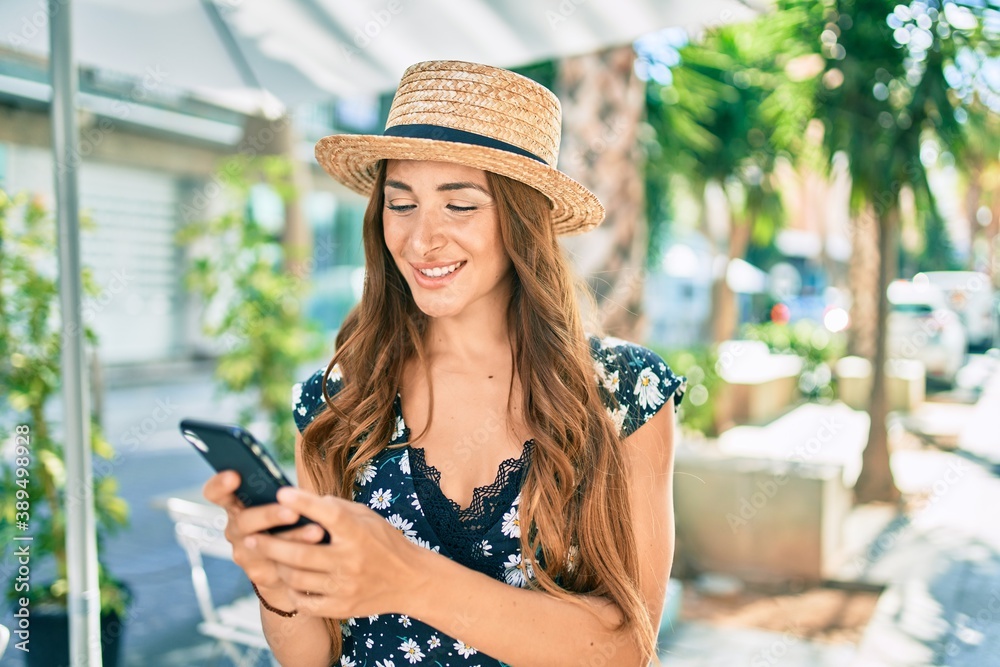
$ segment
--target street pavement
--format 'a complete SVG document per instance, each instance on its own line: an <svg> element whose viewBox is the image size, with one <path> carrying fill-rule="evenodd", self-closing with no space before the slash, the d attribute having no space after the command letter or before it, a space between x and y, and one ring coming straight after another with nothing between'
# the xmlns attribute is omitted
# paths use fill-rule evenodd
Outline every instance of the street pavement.
<svg viewBox="0 0 1000 667"><path fill-rule="evenodd" d="M859 561L859 578L888 583L862 640L854 667L922 667L926 665L957 667L1000 667L1000 524L994 519L1000 501L1000 373L996 370L988 378L978 401L957 426L956 449L948 451L921 450L896 452L893 457L894 475L902 491L916 500L913 509L873 540L864 558Z"/></svg>

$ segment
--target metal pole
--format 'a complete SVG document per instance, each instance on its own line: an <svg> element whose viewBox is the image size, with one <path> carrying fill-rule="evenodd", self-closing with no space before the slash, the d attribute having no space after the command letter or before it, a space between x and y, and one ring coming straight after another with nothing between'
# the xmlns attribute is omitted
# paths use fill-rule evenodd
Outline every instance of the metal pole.
<svg viewBox="0 0 1000 667"><path fill-rule="evenodd" d="M68 610L70 629L70 663L72 667L99 667L102 663L100 628L100 598L98 576L86 370L83 351L83 332L81 312L80 259L77 169L80 158L76 117L77 71L73 61L71 7L71 0L49 0L50 33L51 119L58 239L59 285L62 321L62 351L61 362L63 386L66 482L65 490L66 544L69 589Z"/></svg>

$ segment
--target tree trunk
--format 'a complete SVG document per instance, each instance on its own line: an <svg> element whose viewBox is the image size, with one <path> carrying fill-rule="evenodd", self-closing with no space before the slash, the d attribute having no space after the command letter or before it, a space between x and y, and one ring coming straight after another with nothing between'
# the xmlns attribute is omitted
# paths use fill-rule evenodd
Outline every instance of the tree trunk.
<svg viewBox="0 0 1000 667"><path fill-rule="evenodd" d="M852 218L852 250L848 272L848 276L852 301L850 309L850 329L848 333L848 353L873 361L875 356L877 334L879 289L877 284L879 280L879 234L878 221L871 205L867 205L864 209Z"/></svg>
<svg viewBox="0 0 1000 667"><path fill-rule="evenodd" d="M969 177L969 184L966 191L965 202L965 208L969 226L969 248L967 266L967 270L977 270L976 263L976 241L980 234L982 229L977 220L977 215L982 195L982 187L980 181L981 167L975 170L970 169Z"/></svg>
<svg viewBox="0 0 1000 667"><path fill-rule="evenodd" d="M607 218L597 229L585 234L560 239L578 274L585 278L595 297L598 309L596 316L607 333L626 339L637 340L641 335L641 320L647 239L642 162L637 143L637 130L645 109L645 87L633 70L635 55L630 45L566 59L560 61L556 90L562 103L563 123L560 169L595 193L606 208Z"/></svg>
<svg viewBox="0 0 1000 667"><path fill-rule="evenodd" d="M899 500L900 494L894 483L890 463L886 422L888 411L888 398L886 388L886 334L888 310L887 287L896 274L899 209L893 206L869 226L875 228L878 239L878 249L881 260L876 273L877 281L875 341L871 395L869 406L870 426L868 443L863 453L862 469L854 490L856 502L862 503L878 501L893 502Z"/></svg>
<svg viewBox="0 0 1000 667"><path fill-rule="evenodd" d="M734 338L738 325L738 306L735 294L728 284L727 273L725 269L721 276L714 280L712 291L712 341L717 343ZM752 220L749 216L733 214L730 209L730 219L731 223L726 252L727 261L726 268L733 259L741 259L745 258L752 229Z"/></svg>

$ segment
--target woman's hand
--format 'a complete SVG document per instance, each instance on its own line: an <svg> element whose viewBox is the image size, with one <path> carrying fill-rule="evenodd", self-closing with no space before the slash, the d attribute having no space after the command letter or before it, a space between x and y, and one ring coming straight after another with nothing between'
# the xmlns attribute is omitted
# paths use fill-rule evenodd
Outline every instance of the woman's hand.
<svg viewBox="0 0 1000 667"><path fill-rule="evenodd" d="M321 496L300 488L285 487L278 491L279 506L317 522L331 534L330 544L311 544L261 533L244 537L245 548L268 564L267 572L272 571L290 592L290 597L300 613L336 618L345 618L385 613L406 613L405 605L418 585L419 564L430 552L411 542L380 515L363 504L331 496Z"/></svg>
<svg viewBox="0 0 1000 667"><path fill-rule="evenodd" d="M217 473L208 479L203 488L203 495L207 500L224 508L229 516L224 533L226 539L233 545L233 561L244 570L250 580L262 589L280 589L286 586L278 576L274 562L261 556L257 551L246 546L245 538L273 527L295 523L299 517L297 513L276 503L246 508L234 494L240 483L240 475L236 471L230 470ZM310 544L318 542L323 537L323 531L319 526L313 524L275 533L274 539L291 543ZM266 598L274 604L279 602L272 595ZM287 591L282 591L282 597L287 597Z"/></svg>

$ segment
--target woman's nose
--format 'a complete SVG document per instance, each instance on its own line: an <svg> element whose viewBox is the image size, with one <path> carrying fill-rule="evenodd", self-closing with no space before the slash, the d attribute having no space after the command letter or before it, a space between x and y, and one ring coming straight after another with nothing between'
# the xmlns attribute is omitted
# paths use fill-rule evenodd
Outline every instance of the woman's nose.
<svg viewBox="0 0 1000 667"><path fill-rule="evenodd" d="M410 238L413 249L422 254L426 254L442 246L445 240L438 215L422 211L416 211L416 217Z"/></svg>

